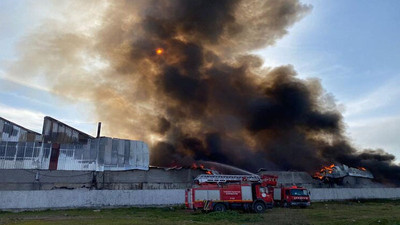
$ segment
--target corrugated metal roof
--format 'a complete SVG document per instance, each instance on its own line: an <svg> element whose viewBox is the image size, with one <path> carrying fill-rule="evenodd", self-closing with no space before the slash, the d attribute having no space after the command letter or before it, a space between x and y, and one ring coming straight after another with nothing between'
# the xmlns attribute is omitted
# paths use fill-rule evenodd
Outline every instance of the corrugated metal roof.
<svg viewBox="0 0 400 225"><path fill-rule="evenodd" d="M38 135L42 135L41 134L32 130L26 128L20 125L6 119L2 117L0 117L0 120L2 120L9 123L13 124L13 125L23 129L29 132L34 133Z"/></svg>

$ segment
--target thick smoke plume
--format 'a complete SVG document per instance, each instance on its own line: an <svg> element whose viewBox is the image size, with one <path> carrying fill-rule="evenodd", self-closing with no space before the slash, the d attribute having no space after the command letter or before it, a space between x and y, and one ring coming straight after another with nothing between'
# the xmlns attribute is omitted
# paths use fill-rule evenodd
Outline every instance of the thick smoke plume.
<svg viewBox="0 0 400 225"><path fill-rule="evenodd" d="M358 151L351 146L344 135L344 126L341 114L337 111L332 97L325 93L317 79L302 80L296 77L296 72L291 65L274 68L262 68L262 60L249 52L273 44L287 33L287 29L309 12L312 7L293 0L282 0L238 1L232 0L204 1L194 0L146 1L70 2L66 5L54 6L56 13L63 12L64 18L55 17L45 23L24 40L20 46L20 60L9 67L9 74L26 78L34 74L43 75L53 91L69 99L89 100L94 105L97 118L105 124L109 135L124 138L142 139L151 144L151 164L160 166L189 165L194 161L205 160L227 163L252 171L262 168L272 169L316 171L323 164L338 163L369 168L378 180L400 183L400 167L394 164L394 156L381 151L366 150Z"/></svg>

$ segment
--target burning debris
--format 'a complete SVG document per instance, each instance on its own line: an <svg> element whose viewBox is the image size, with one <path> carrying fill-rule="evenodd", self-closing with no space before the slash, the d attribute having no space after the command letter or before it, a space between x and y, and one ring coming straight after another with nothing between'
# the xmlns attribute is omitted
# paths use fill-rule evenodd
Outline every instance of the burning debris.
<svg viewBox="0 0 400 225"><path fill-rule="evenodd" d="M355 168L349 167L346 165L339 165L331 164L330 166L326 166L321 169L320 171L315 173L313 177L316 178L323 180L339 179L347 176L364 178L373 179L374 177L372 174L363 167Z"/></svg>
<svg viewBox="0 0 400 225"><path fill-rule="evenodd" d="M73 19L59 20L46 24L46 30L38 29L22 43L19 60L9 68L8 73L29 79L35 71L44 76L54 92L70 99L79 99L92 102L98 119L112 125L104 133L122 138L139 139L151 143L151 164L156 166L189 165L199 160L214 161L228 164L252 171L262 168L279 170L304 170L312 173L323 163L336 162L369 168L376 178L382 181L400 184L400 166L394 164L394 156L382 151L358 151L350 145L344 133L343 117L336 108L332 97L324 91L317 79L299 79L292 65L269 68L262 67L263 60L249 52L269 46L288 33L288 28L307 14L312 7L293 0L270 0L240 1L236 0L200 1L190 1L184 0L166 1L106 1L102 4L89 1L69 3L68 12L77 12Z"/></svg>
<svg viewBox="0 0 400 225"><path fill-rule="evenodd" d="M335 168L335 164L331 164L330 166L324 166L324 167L320 169L320 171L315 173L313 177L316 178L320 179L322 180L325 176L327 174L331 174L333 171L334 166Z"/></svg>
<svg viewBox="0 0 400 225"><path fill-rule="evenodd" d="M212 169L204 168L206 167L202 164L196 165L198 164L194 162L191 167L191 169L199 169L204 170L206 174L218 174L218 172Z"/></svg>

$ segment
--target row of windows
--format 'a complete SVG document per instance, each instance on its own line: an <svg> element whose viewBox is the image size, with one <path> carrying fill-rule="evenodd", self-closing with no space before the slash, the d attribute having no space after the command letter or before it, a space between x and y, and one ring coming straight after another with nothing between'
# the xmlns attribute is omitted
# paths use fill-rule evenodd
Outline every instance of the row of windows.
<svg viewBox="0 0 400 225"><path fill-rule="evenodd" d="M14 126L10 124L5 123L3 127L3 133L9 134L9 136L17 136L19 132L17 129L14 129Z"/></svg>

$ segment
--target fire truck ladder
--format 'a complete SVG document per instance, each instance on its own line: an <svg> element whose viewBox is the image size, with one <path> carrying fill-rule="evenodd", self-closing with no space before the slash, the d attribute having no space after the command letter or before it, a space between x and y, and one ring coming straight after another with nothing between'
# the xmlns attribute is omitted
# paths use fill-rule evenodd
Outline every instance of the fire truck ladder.
<svg viewBox="0 0 400 225"><path fill-rule="evenodd" d="M204 174L197 176L194 180L199 182L200 183L217 183L236 182L247 181L256 182L260 182L261 180L259 176L257 175L213 175Z"/></svg>

